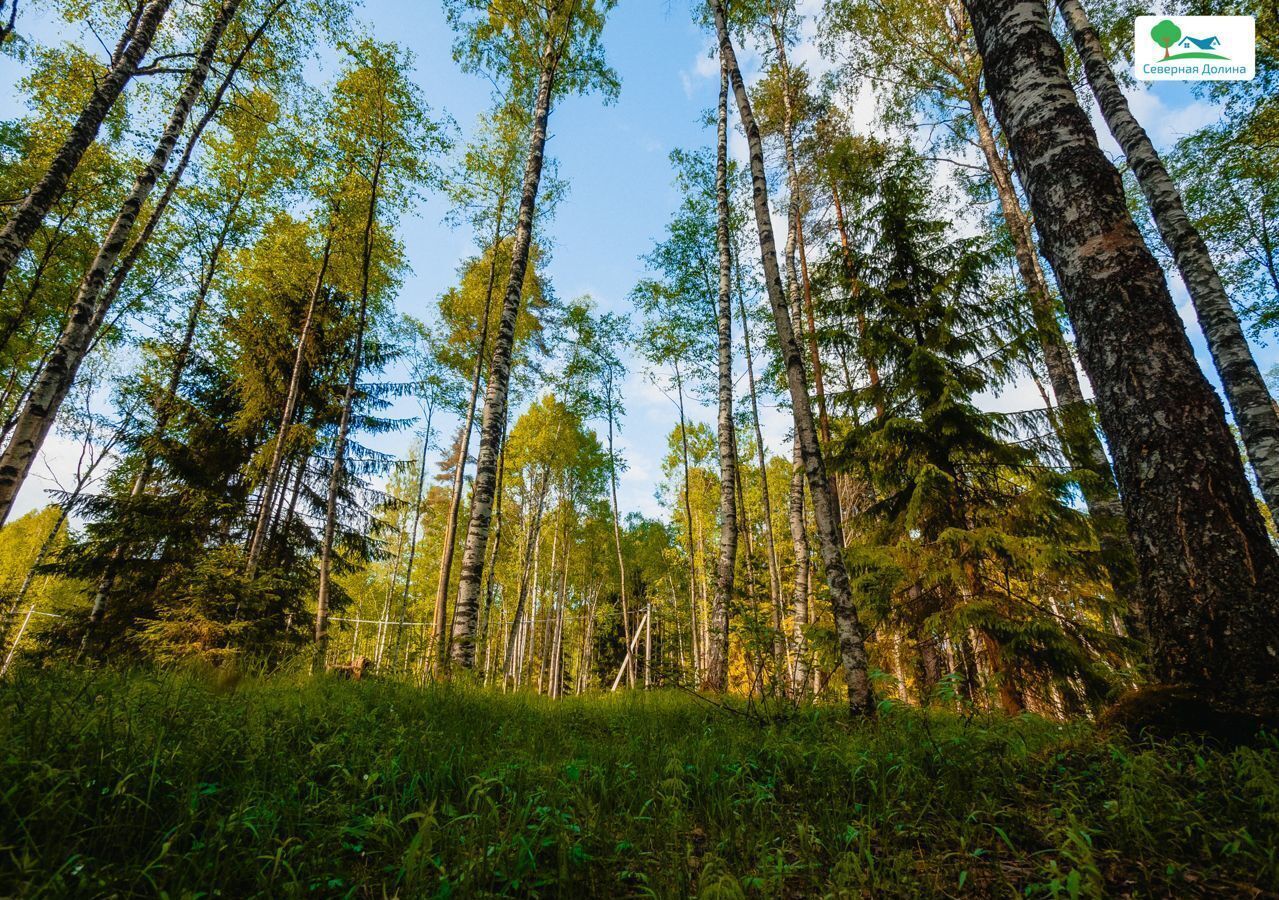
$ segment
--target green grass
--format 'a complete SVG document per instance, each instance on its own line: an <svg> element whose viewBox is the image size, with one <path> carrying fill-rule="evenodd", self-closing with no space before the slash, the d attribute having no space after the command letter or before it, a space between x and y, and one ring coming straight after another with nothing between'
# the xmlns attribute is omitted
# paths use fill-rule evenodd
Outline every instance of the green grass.
<svg viewBox="0 0 1279 900"><path fill-rule="evenodd" d="M1195 743L1135 745L1033 718L973 720L894 708L874 724L851 726L839 710L810 710L768 727L671 692L549 701L455 688L279 677L223 685L196 673L25 671L0 686L0 896L492 896L946 896L1243 895L1247 885L1279 890L1279 745L1271 739L1223 754Z"/></svg>

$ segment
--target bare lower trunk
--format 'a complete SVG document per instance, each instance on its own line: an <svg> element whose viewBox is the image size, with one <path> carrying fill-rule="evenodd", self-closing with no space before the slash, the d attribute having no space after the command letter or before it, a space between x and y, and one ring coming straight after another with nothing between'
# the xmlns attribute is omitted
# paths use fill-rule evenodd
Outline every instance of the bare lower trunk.
<svg viewBox="0 0 1279 900"><path fill-rule="evenodd" d="M516 325L522 301L522 293L532 239L537 197L543 165L552 94L558 61L548 46L542 56L533 120L533 126L513 244L510 269L499 327L495 343L484 407L471 513L464 553L452 637L452 660L465 669L474 666L477 613L497 475L497 459L508 403L508 391Z"/></svg>
<svg viewBox="0 0 1279 900"><path fill-rule="evenodd" d="M780 626L780 612L782 601L781 577L774 529L770 487L768 481L766 451L762 433L757 390L753 366L753 358L747 313L739 283L738 301L739 315L742 325L748 381L752 410L752 421L756 440L757 462L759 469L762 505L767 549L767 559L769 574L770 601L775 620L773 656L775 666L780 666L785 655L784 644Z"/></svg>
<svg viewBox="0 0 1279 900"><path fill-rule="evenodd" d="M989 92L1028 195L1045 252L1054 267L1078 340L1080 356L1094 386L1103 428L1108 436L1144 588L1153 668L1163 682L1195 684L1236 695L1279 678L1279 558L1269 543L1219 401L1200 370L1160 270L1129 214L1119 174L1103 153L1069 80L1062 51L1051 31L1046 7L1037 0L965 0L984 62Z"/></svg>
<svg viewBox="0 0 1279 900"><path fill-rule="evenodd" d="M733 595L738 537L737 505L736 500L737 472L733 409L731 268L727 149L728 139L728 76L722 64L718 117L717 166L716 174L717 214L717 240L719 260L718 337L718 441L721 483L719 553L715 594L710 616L708 666L703 688L721 693L727 689L728 675L729 610ZM650 682L646 655L646 684Z"/></svg>
<svg viewBox="0 0 1279 900"><path fill-rule="evenodd" d="M171 0L152 0L139 10L136 20L131 21L107 72L96 82L94 91L41 179L14 208L0 233L0 292L4 288L8 275L53 206L61 198L86 151L95 140L102 124L149 49L157 29L171 4Z"/></svg>
<svg viewBox="0 0 1279 900"><path fill-rule="evenodd" d="M210 70L214 55L226 28L239 7L240 0L225 0L207 35L153 153L122 204L95 257L80 284L66 324L51 355L35 383L18 418L0 461L0 524L8 517L12 504L51 428L81 365L106 316L108 309L102 301L105 283L134 226L140 211L167 165ZM0 234L0 278L3 274L4 236Z"/></svg>
<svg viewBox="0 0 1279 900"><path fill-rule="evenodd" d="M691 500L691 483L689 451L684 403L683 382L678 360L675 360L675 377L678 402L683 474L683 498L689 557L689 581L690 605L694 612L693 623L696 630L699 617L697 613L697 590L698 571L695 534ZM706 638L705 617L701 616L702 630L695 635L694 644L701 652L694 652L695 679L700 679L705 672L708 651Z"/></svg>
<svg viewBox="0 0 1279 900"><path fill-rule="evenodd" d="M630 628L627 578L621 538L620 519L620 509L618 499L618 482L614 438L615 425L614 421L615 411L612 396L612 376L610 369L608 390L608 449L613 528L619 581L619 593L621 608L624 642L629 646L630 640ZM627 671L628 687L633 687L635 682L635 670L633 665L629 665Z"/></svg>
<svg viewBox="0 0 1279 900"><path fill-rule="evenodd" d="M484 577L483 591L484 601L482 610L483 616L478 633L486 635L484 624L491 614L496 588L495 574L502 543L504 518L502 513L503 487L505 468L505 448L506 432L504 423L503 427L502 444L499 449L498 462L498 478L496 486L496 500L494 510L494 518L496 522L495 535ZM486 645L486 655L488 650Z"/></svg>
<svg viewBox="0 0 1279 900"><path fill-rule="evenodd" d="M1057 0L1057 4L1084 65L1084 70L1111 133L1121 147L1148 202L1157 228L1174 258L1189 293L1265 501L1272 510L1279 510L1279 415L1204 240L1187 215L1181 196L1149 137L1133 115L1080 0Z"/></svg>
<svg viewBox="0 0 1279 900"><path fill-rule="evenodd" d="M503 203L499 201L495 219L493 239L491 246L484 305L474 364L470 395L456 462L449 513L443 536L440 569L433 618L433 633L438 655L442 656L447 650L445 643L446 638L445 617L448 591L451 578L456 542L456 529L460 512L466 466L487 348L491 305L495 284L503 224Z"/></svg>
<svg viewBox="0 0 1279 900"><path fill-rule="evenodd" d="M829 484L809 398L802 351L793 328L782 286L773 236L761 137L732 45L721 0L710 0L716 23L720 52L726 63L749 145L755 215L767 291L773 311L791 399L795 428L800 441L841 654L847 684L850 709L856 714L873 714L874 706L862 628L854 605L847 569L842 555L843 543L838 509Z"/></svg>
<svg viewBox="0 0 1279 900"><path fill-rule="evenodd" d="M411 525L409 554L400 606L400 617L403 622L407 617L408 607L417 548L419 527L422 514L422 507L427 467L426 460L431 436L434 402L428 404L424 437L418 475L413 513L413 520ZM397 650L400 644L400 635L397 631Z"/></svg>
<svg viewBox="0 0 1279 900"><path fill-rule="evenodd" d="M547 487L547 475L542 473L534 506L530 513L529 522L525 537L525 550L516 605L512 615L510 632L504 660L503 670L507 679L514 675L519 648L517 642L523 623L524 610L528 599L530 574L537 553L543 506L545 502Z"/></svg>
<svg viewBox="0 0 1279 900"><path fill-rule="evenodd" d="M805 634L809 613L808 597L811 568L805 511L804 492L805 475L801 448L797 439L793 445L793 462L788 513L795 563L792 606L791 688L797 697L802 696L808 675Z"/></svg>

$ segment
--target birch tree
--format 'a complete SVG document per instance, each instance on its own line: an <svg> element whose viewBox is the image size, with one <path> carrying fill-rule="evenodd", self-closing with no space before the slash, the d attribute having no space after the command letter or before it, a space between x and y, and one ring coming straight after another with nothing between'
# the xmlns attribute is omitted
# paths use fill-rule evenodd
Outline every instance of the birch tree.
<svg viewBox="0 0 1279 900"><path fill-rule="evenodd" d="M1051 31L1046 6L1036 1L965 0L985 69L988 88L1031 205L1044 250L1055 271L1078 340L1082 361L1096 390L1102 425L1109 439L1143 583L1153 668L1159 680L1237 694L1271 683L1279 672L1279 603L1275 602L1279 561L1263 527L1219 400L1200 370L1160 270L1131 218L1118 174L1101 149L1068 79L1063 53Z"/></svg>
<svg viewBox="0 0 1279 900"><path fill-rule="evenodd" d="M1182 196L1144 128L1138 123L1111 67L1104 48L1080 0L1057 0L1057 7L1083 63L1084 72L1111 134L1118 141L1149 205L1156 227L1170 251L1188 290L1262 494L1272 511L1279 503L1279 414L1246 339L1241 323L1206 244L1187 213Z"/></svg>
<svg viewBox="0 0 1279 900"><path fill-rule="evenodd" d="M84 155L97 136L106 118L130 81L135 75L171 5L171 0L150 0L136 6L107 64L105 73L96 83L91 95L46 171L10 213L0 233L0 290L1 292L15 263L64 191Z"/></svg>
<svg viewBox="0 0 1279 900"><path fill-rule="evenodd" d="M855 715L873 715L874 700L869 677L864 634L853 600L848 573L843 556L843 540L838 508L828 479L811 406L802 350L794 328L782 285L770 215L762 143L730 35L723 0L710 0L721 54L728 71L749 146L755 215L766 287L784 363L791 400L794 423L813 506L821 554L833 608L850 708Z"/></svg>
<svg viewBox="0 0 1279 900"><path fill-rule="evenodd" d="M107 316L108 306L102 302L104 288L114 264L123 251L144 204L166 167L191 111L202 90L224 32L238 10L242 0L223 0L205 35L190 72L152 154L120 208L78 290L66 326L30 392L0 459L0 523L7 517L14 500L48 434L92 341ZM6 275L4 247L18 245L0 233L0 281ZM24 246L30 236L21 237L26 225L16 225L14 233Z"/></svg>
<svg viewBox="0 0 1279 900"><path fill-rule="evenodd" d="M520 309L545 154L549 118L555 97L600 88L609 96L617 91L616 77L604 62L600 36L606 16L616 0L552 0L548 4L529 0L448 0L446 11L459 40L454 54L468 69L491 71L519 86L535 85L529 142L513 241L511 269L503 295L502 314L495 339L485 400L471 514L467 534L453 628L451 659L467 670L474 665L477 616L497 475L497 459L505 420L515 328Z"/></svg>

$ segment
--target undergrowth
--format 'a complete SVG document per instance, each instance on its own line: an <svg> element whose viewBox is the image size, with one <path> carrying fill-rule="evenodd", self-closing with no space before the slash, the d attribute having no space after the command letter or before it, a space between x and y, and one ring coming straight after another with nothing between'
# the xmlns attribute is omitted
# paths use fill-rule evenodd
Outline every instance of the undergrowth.
<svg viewBox="0 0 1279 900"><path fill-rule="evenodd" d="M841 709L808 709L766 725L675 692L627 693L553 701L461 688L281 676L225 682L193 672L24 671L0 684L0 896L476 896L509 895L659 897L1246 895L1279 889L1279 743L1270 737L1226 753L1197 742L1137 745L1100 735L1086 724L1061 725L1031 717L970 719L887 707L876 722L852 725Z"/></svg>

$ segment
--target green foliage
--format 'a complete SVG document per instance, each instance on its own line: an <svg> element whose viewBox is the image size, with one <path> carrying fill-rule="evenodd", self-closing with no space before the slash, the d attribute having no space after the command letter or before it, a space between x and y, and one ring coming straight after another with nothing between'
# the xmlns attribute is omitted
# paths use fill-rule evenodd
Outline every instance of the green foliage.
<svg viewBox="0 0 1279 900"><path fill-rule="evenodd" d="M1165 49L1165 56L1168 51L1182 36L1180 28L1170 20L1164 19L1157 23L1151 31L1151 37L1157 44Z"/></svg>
<svg viewBox="0 0 1279 900"><path fill-rule="evenodd" d="M852 727L835 710L813 710L775 724L760 724L670 693L598 696L559 703L443 687L425 689L389 681L356 683L282 675L266 679L218 673L76 672L27 670L0 684L0 849L0 893L20 895L188 894L214 886L233 896L363 895L464 896L523 894L702 896L1207 896L1279 889L1275 849L1279 834L1279 750L1272 738L1226 753L1197 743L1129 744L1081 725L1063 726L1032 718L971 720L890 707L879 724Z"/></svg>
<svg viewBox="0 0 1279 900"><path fill-rule="evenodd" d="M861 277L854 307L864 326L856 342L861 357L876 361L880 379L855 395L866 417L848 433L835 458L846 470L865 479L874 498L860 517L868 545L855 551L859 586L868 603L887 621L902 628L922 654L921 701L928 702L940 676L940 647L949 645L958 665L971 670L972 641L979 641L1006 709L1016 712L1027 686L1056 675L1065 691L1104 695L1115 680L1102 660L1114 665L1119 644L1102 626L1109 599L1100 574L1096 543L1085 518L1070 507L1066 476L1045 467L1036 434L1023 431L1036 418L1001 416L979 410L973 398L997 381L1017 347L1001 335L1004 305L989 250L978 240L954 236L952 226L937 217L923 162L907 151L889 159L875 203L859 229L874 236L864 258L855 266Z"/></svg>

